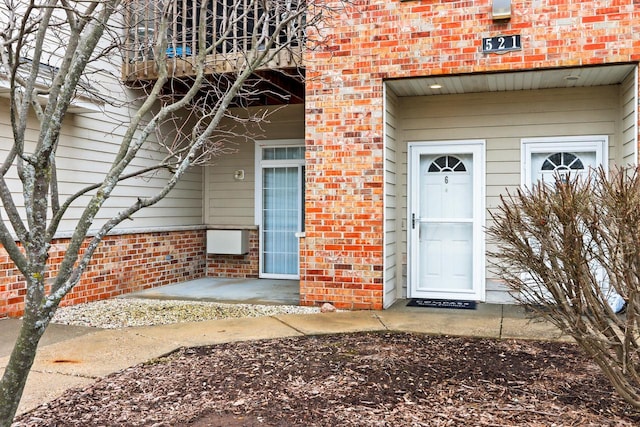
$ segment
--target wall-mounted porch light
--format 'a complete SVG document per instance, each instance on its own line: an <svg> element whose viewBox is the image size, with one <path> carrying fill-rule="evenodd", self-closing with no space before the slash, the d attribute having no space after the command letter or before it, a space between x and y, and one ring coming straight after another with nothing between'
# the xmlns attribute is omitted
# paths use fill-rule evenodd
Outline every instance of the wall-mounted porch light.
<svg viewBox="0 0 640 427"><path fill-rule="evenodd" d="M233 176L234 180L239 181L241 181L245 179L245 171L242 169L237 169L239 170L235 170Z"/></svg>
<svg viewBox="0 0 640 427"><path fill-rule="evenodd" d="M492 9L492 19L495 21L500 21L509 20L511 17L511 0L493 0Z"/></svg>

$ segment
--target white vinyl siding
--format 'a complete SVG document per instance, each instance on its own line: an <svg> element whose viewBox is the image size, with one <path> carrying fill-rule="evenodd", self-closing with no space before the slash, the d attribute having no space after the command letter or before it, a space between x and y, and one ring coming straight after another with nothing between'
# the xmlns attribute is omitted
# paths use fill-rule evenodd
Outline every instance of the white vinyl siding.
<svg viewBox="0 0 640 427"><path fill-rule="evenodd" d="M399 114L399 126L402 131L399 157L406 163L407 155L407 143L414 141L473 139L486 139L486 208L491 209L498 205L500 195L519 186L521 177L520 148L522 138L576 135L607 135L609 139L609 161L613 162L620 147L614 138L618 131L620 108L619 85L582 88L500 92L399 98L397 110ZM509 300L503 288L487 270L487 301L492 302ZM403 165L398 187L400 191L399 208L406 216L406 165ZM406 260L406 233L403 232L400 250Z"/></svg>
<svg viewBox="0 0 640 427"><path fill-rule="evenodd" d="M90 185L101 182L120 146L124 132L123 123L127 123L131 112L125 107L119 108L105 106L105 112L68 114L63 124L57 158L56 157L61 203L70 195ZM183 179L167 197L156 205L142 210L116 228L121 231L126 230L146 231L160 228L202 225L202 181L200 168L195 167L185 175ZM155 195L167 180L159 178L164 174L160 172L145 178L130 179L119 183L92 225L92 230L96 230L111 217L134 202L137 197L145 197ZM9 103L7 99L0 98L0 142L0 155L4 156L13 142L9 120ZM77 200L69 210L68 217L60 225L59 232L66 235L73 230L90 196L84 196ZM158 156L151 142L130 168L151 165ZM13 172L7 177L20 210L24 206L21 193L21 184ZM33 117L29 122L27 132L27 145L35 144L38 126L37 120ZM121 98L127 95L122 91Z"/></svg>
<svg viewBox="0 0 640 427"><path fill-rule="evenodd" d="M205 222L209 225L255 225L254 217L255 195L255 174L254 170L255 156L255 147L253 143L239 142L234 148L235 152L215 160L214 164L206 167L205 201L206 205L205 215ZM244 180L238 180L233 177L236 170L244 170Z"/></svg>
<svg viewBox="0 0 640 427"><path fill-rule="evenodd" d="M213 165L205 167L205 224L211 226L216 225L255 226L255 144L238 137L229 147L235 152L216 158ZM304 105L294 105L275 109L270 107L272 113L267 118L267 123L245 130L251 135L255 136L256 140L279 139L300 139L304 137ZM244 170L244 180L233 179L235 170ZM244 129L238 129L237 132L244 132ZM226 126L232 126L227 121Z"/></svg>
<svg viewBox="0 0 640 427"><path fill-rule="evenodd" d="M620 115L622 123L621 140L622 147L621 152L622 157L620 161L621 166L638 165L638 155L637 151L638 141L638 101L637 68L621 83L621 92L620 96L621 106L621 113Z"/></svg>
<svg viewBox="0 0 640 427"><path fill-rule="evenodd" d="M385 308L393 304L397 297L399 265L402 265L397 258L398 252L399 219L398 214L398 190L397 185L398 163L397 143L397 126L396 111L398 100L394 94L387 90L385 94L386 99L385 130L385 161L384 184L384 256L385 260L384 267L384 294L383 301Z"/></svg>

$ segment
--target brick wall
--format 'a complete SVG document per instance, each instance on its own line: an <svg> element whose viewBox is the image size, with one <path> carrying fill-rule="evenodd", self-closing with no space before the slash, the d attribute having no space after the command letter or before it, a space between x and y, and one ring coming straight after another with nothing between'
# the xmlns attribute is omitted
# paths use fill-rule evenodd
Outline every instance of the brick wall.
<svg viewBox="0 0 640 427"><path fill-rule="evenodd" d="M491 17L491 0L463 1L437 0L408 1L392 0L359 0L346 7L325 33L331 34L328 44L308 52L306 96L306 123L307 164L305 241L301 253L301 303L307 305L329 300L341 308L382 308L383 242L383 79L589 65L640 61L640 0L612 0L604 1L566 0L512 1L512 18L509 22L495 23ZM522 50L499 55L486 55L481 52L481 39L489 36L521 34Z"/></svg>
<svg viewBox="0 0 640 427"><path fill-rule="evenodd" d="M257 278L259 274L259 236L257 230L249 230L249 253L245 255L229 255L207 254L207 277L247 278Z"/></svg>
<svg viewBox="0 0 640 427"><path fill-rule="evenodd" d="M61 305L70 305L105 299L140 290L204 277L205 271L205 230L192 230L188 231L165 232L108 236L97 249L89 266L81 280L63 300ZM0 250L0 317L16 317L22 315L24 308L25 283L20 274L8 257L4 250ZM48 277L53 277L64 254L69 239L60 239L55 241L50 251L50 267Z"/></svg>

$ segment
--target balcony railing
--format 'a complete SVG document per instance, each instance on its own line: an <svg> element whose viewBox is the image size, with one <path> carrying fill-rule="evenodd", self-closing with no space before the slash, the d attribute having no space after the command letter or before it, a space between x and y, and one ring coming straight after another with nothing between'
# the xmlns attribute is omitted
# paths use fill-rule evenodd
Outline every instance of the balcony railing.
<svg viewBox="0 0 640 427"><path fill-rule="evenodd" d="M208 49L205 72L210 74L232 72L245 57L264 48L265 37L274 41L271 47L271 60L260 69L287 69L301 67L304 15L282 27L286 14L264 8L270 1L248 0L173 0L169 3L157 0L132 0L126 12L125 21L129 30L126 37L123 67L123 77L126 81L151 80L157 78L157 67L155 59L162 36L166 36L167 43L165 53L169 72L176 77L193 75L195 71L195 55L202 49ZM166 23L164 34L160 34L163 18ZM204 46L200 39L200 32L204 32Z"/></svg>

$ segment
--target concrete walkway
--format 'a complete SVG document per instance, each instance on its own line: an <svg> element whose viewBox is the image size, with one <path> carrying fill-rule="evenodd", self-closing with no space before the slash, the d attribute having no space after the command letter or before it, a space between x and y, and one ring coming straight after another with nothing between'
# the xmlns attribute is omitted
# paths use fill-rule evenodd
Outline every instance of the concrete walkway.
<svg viewBox="0 0 640 427"><path fill-rule="evenodd" d="M258 318L232 319L110 330L53 325L44 336L28 381L19 412L24 412L59 396L68 388L85 386L106 375L166 354L180 347L199 346L227 342L311 335L368 331L401 331L430 334L478 337L556 340L565 338L552 326L544 322L530 320L521 309L515 306L479 304L477 310L460 310L405 307L405 300L384 311L376 312L366 311L274 316ZM6 319L0 322L0 372L6 367L9 352L16 335L20 320Z"/></svg>

